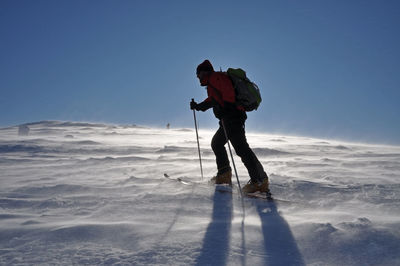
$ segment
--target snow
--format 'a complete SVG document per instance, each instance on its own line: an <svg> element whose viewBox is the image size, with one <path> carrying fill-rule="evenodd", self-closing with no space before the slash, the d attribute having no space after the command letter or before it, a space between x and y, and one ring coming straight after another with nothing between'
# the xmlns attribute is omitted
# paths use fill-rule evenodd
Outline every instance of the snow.
<svg viewBox="0 0 400 266"><path fill-rule="evenodd" d="M167 129L70 122L45 121L23 125L29 128L29 134L18 134L19 126L0 129L0 265L69 265L73 264L94 265L400 265L400 152L400 147L343 142L300 137L247 133L248 140L270 176L272 192L277 201L269 202L257 199L241 199L235 189L233 194L219 192L205 180L201 181L195 132L190 129ZM214 156L209 146L213 131L199 130L205 177L209 179L215 172ZM234 156L241 184L248 182L247 173L239 158ZM190 181L189 185L165 178L164 173Z"/></svg>

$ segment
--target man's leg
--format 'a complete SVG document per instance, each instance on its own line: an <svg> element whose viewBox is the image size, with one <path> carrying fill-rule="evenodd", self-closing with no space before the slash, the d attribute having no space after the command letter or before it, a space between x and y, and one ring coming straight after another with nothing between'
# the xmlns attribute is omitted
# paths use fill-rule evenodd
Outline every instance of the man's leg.
<svg viewBox="0 0 400 266"><path fill-rule="evenodd" d="M241 159L243 163L247 169L252 182L263 182L264 178L268 178L268 177L263 168L263 167L254 153L249 146L245 134L244 123L237 121L232 122L230 121L225 125L229 140L230 140L237 154Z"/></svg>
<svg viewBox="0 0 400 266"><path fill-rule="evenodd" d="M215 134L212 139L211 146L214 153L216 157L216 162L218 171L218 175L219 175L231 170L228 157L227 152L224 145L227 143L226 137L223 128L222 129L221 125Z"/></svg>

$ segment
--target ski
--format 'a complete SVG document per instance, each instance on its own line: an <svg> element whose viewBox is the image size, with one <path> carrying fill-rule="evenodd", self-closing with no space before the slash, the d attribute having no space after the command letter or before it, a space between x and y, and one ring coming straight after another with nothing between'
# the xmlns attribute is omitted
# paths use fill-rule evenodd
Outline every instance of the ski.
<svg viewBox="0 0 400 266"><path fill-rule="evenodd" d="M221 184L211 184L210 182L210 185L214 185L215 186L215 190L221 193L229 193L233 194L235 193L233 188L235 188L231 185L225 184L227 185Z"/></svg>
<svg viewBox="0 0 400 266"><path fill-rule="evenodd" d="M245 194L245 197L249 199L255 199L269 202L273 203L284 204L295 204L296 202L288 200L282 199L278 199L274 197L269 193L254 192L256 193L251 193ZM298 201L297 204L299 203Z"/></svg>
<svg viewBox="0 0 400 266"><path fill-rule="evenodd" d="M233 185L221 184L213 184L209 182L207 183L202 183L189 180L179 177L176 178L172 177L166 173L163 174L166 179L181 183L181 184L189 186L195 186L210 187L214 186L216 191L220 193L228 193L235 194L239 193L233 188L236 188L236 186L232 184ZM246 195L244 192L243 196L244 198L253 199L258 199L271 202L276 202L291 203L291 201L278 199L272 197L272 194L269 192L256 192L252 193L248 193Z"/></svg>
<svg viewBox="0 0 400 266"><path fill-rule="evenodd" d="M274 198L273 198L271 193L269 192L261 192L258 191L253 193L248 193L244 195L249 198L261 199L269 201L274 201Z"/></svg>
<svg viewBox="0 0 400 266"><path fill-rule="evenodd" d="M169 180L175 181L185 185L192 186L198 186L198 185L206 187L210 187L213 185L215 186L217 191L223 193L234 193L233 190L233 186L229 185L221 184L213 184L210 182L204 183L196 182L188 180L178 177L176 178L172 177L166 173L164 173L164 177L168 179Z"/></svg>
<svg viewBox="0 0 400 266"><path fill-rule="evenodd" d="M164 173L164 177L168 179L173 181L177 181L185 185L193 185L198 184L192 181L183 180L182 178L178 177L179 178L174 178L170 177L167 173Z"/></svg>

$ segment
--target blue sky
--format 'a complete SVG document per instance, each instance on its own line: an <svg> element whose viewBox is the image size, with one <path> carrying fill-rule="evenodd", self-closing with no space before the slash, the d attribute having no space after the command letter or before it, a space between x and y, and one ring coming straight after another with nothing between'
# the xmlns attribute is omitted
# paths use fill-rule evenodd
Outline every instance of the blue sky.
<svg viewBox="0 0 400 266"><path fill-rule="evenodd" d="M400 144L400 37L398 31L400 24L400 1L323 1L319 0L291 1L186 1L182 0L112 1L17 1L1 0L0 5L0 125L5 126L41 120L67 120L152 125L193 126L193 115L188 108L191 97L199 101L206 97L205 90L199 85L195 75L195 67L205 59L210 59L215 68L240 67L246 70L249 76L262 90L263 102L258 111L249 114L247 129L255 131L372 142ZM199 126L215 128L217 123L211 112L198 114Z"/></svg>

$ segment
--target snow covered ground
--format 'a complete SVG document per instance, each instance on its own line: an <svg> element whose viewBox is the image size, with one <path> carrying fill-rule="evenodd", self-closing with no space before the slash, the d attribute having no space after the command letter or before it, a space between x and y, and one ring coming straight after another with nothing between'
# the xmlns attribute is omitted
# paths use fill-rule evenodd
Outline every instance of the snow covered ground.
<svg viewBox="0 0 400 266"><path fill-rule="evenodd" d="M278 201L268 202L257 199L244 199L243 204L237 193L223 193L201 180L195 133L189 129L160 129L139 127L67 122L46 121L28 124L29 130L18 135L18 127L0 129L0 265L48 264L125 265L400 265L400 147L349 143L300 137L259 134L248 134L249 142L270 176L272 193ZM209 145L213 131L199 130L204 171L207 180L215 173L214 156ZM248 181L247 173L239 158L235 157L241 184ZM187 185L163 177L164 172L174 178L178 177L196 183Z"/></svg>

